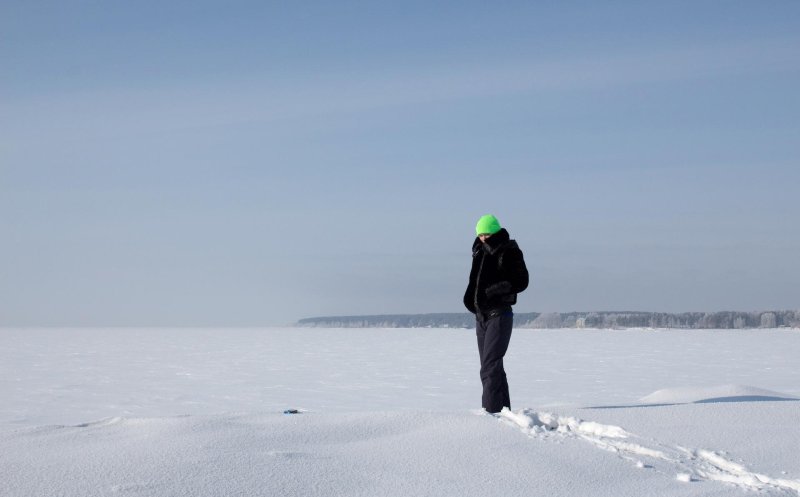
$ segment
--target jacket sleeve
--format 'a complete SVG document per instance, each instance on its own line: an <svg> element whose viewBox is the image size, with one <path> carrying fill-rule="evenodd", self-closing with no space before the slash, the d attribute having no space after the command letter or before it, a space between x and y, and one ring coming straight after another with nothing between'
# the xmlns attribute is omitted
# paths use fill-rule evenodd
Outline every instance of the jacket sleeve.
<svg viewBox="0 0 800 497"><path fill-rule="evenodd" d="M463 303L469 312L475 314L476 312L474 301L475 286L476 282L475 283L476 272L474 260L474 251L473 253L473 261L471 269L468 283L463 299Z"/></svg>
<svg viewBox="0 0 800 497"><path fill-rule="evenodd" d="M520 293L528 287L529 281L529 274L524 259L522 251L518 248L509 248L503 257L503 272L505 273L506 279L510 284L510 293Z"/></svg>
<svg viewBox="0 0 800 497"><path fill-rule="evenodd" d="M474 314L476 313L476 309L475 309L472 297L474 293L474 287L470 284L465 292L463 299L464 306L468 309L467 310Z"/></svg>

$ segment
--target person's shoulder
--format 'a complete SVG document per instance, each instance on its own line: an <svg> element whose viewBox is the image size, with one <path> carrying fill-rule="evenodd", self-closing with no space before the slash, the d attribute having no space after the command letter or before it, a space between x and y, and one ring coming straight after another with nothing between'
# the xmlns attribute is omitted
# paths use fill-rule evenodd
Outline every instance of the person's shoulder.
<svg viewBox="0 0 800 497"><path fill-rule="evenodd" d="M510 239L501 249L502 254L508 254L512 257L523 257L523 252L516 240Z"/></svg>
<svg viewBox="0 0 800 497"><path fill-rule="evenodd" d="M514 251L516 250L521 251L521 250L516 240L512 239L510 239L505 242L499 247L498 247L500 251Z"/></svg>

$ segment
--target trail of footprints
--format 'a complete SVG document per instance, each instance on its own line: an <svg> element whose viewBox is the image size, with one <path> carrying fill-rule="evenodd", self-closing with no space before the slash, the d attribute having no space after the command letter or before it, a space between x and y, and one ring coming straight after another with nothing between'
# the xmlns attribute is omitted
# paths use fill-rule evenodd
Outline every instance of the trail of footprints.
<svg viewBox="0 0 800 497"><path fill-rule="evenodd" d="M702 449L690 449L678 446L671 446L657 441L645 440L617 426L609 425L525 409L515 412L505 409L495 416L502 421L518 428L525 434L535 437L561 436L581 439L630 461L639 468L648 468L667 475L671 474L681 482L709 481L717 481L729 483L745 489L756 490L775 489L794 492L800 496L800 480L775 478L749 470L742 464L729 460L723 453Z"/></svg>

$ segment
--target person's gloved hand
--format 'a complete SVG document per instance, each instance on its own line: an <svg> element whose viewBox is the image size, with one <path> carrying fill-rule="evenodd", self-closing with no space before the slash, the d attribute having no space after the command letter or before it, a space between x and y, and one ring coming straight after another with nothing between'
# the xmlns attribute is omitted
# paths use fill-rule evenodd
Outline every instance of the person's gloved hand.
<svg viewBox="0 0 800 497"><path fill-rule="evenodd" d="M511 293L511 283L507 281L503 281L489 286L485 291L486 296L490 298L505 295Z"/></svg>

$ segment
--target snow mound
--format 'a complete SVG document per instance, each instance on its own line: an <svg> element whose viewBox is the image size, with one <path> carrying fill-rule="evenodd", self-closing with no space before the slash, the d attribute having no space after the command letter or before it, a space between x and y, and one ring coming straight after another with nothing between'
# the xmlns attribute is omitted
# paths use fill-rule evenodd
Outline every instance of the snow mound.
<svg viewBox="0 0 800 497"><path fill-rule="evenodd" d="M677 404L700 403L735 402L777 401L800 400L796 397L773 391L745 385L724 385L712 387L691 387L662 389L641 398L640 401L645 404Z"/></svg>

